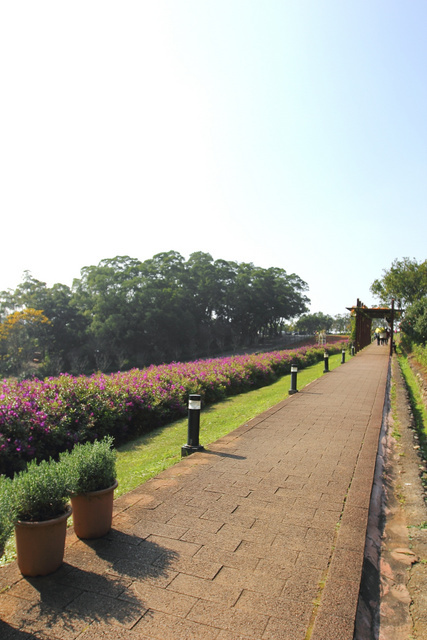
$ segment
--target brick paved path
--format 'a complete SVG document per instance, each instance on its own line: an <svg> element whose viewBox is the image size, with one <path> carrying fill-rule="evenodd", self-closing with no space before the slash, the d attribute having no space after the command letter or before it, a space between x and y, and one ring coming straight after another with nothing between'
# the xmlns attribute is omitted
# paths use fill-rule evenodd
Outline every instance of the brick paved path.
<svg viewBox="0 0 427 640"><path fill-rule="evenodd" d="M206 452L197 453L116 501L112 533L100 540L91 542L79 541L70 530L63 568L48 578L23 579L14 563L0 570L0 639L11 638L145 640L149 639L174 640L352 640L362 565L367 516L386 388L389 360L387 347L371 346L343 365L211 445Z"/></svg>

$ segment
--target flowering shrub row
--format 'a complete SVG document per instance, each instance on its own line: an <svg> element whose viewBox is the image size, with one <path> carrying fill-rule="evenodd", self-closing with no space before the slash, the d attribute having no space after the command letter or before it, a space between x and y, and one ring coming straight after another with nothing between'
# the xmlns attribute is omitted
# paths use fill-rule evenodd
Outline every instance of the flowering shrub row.
<svg viewBox="0 0 427 640"><path fill-rule="evenodd" d="M225 397L265 385L290 372L290 363L296 363L300 369L323 359L324 347L302 347L292 350L155 366L107 375L97 374L76 377L66 374L42 380L25 380L21 383L5 380L0 385L0 472L11 476L14 471L24 468L29 460L57 458L60 451L70 449L78 442L94 441L108 435L114 436L115 445L185 415L187 411L188 394L201 393L203 404L211 404ZM328 353L338 353L343 347L343 343L327 345Z"/></svg>

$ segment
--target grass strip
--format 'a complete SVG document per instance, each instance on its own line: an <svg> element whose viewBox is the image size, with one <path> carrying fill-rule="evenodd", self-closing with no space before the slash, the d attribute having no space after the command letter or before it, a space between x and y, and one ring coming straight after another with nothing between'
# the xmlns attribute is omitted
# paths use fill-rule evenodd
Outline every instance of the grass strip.
<svg viewBox="0 0 427 640"><path fill-rule="evenodd" d="M415 428L418 435L421 453L424 461L427 461L427 409L423 399L417 377L411 367L407 355L401 352L398 357L398 361L407 389L412 413L414 418ZM423 477L423 484L427 485L427 479Z"/></svg>
<svg viewBox="0 0 427 640"><path fill-rule="evenodd" d="M181 457L181 446L186 443L188 420L184 418L162 427L161 427L118 448L117 470L118 486L116 497L128 492L147 480L180 461ZM200 422L200 443L205 447L234 430L242 424L280 402L287 397L290 386L290 374L282 377L271 385L228 398L202 411ZM298 389L300 390L305 386L323 375L324 362L322 361L314 365L298 371ZM333 370L341 364L341 353L329 357L329 369Z"/></svg>

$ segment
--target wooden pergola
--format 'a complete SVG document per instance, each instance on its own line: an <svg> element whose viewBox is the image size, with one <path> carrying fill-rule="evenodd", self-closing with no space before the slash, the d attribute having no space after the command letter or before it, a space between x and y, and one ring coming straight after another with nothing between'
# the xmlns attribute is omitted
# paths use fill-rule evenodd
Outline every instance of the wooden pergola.
<svg viewBox="0 0 427 640"><path fill-rule="evenodd" d="M396 310L394 307L394 301L393 299L391 307L367 307L357 299L357 305L349 308L347 308L356 319L356 328L355 351L357 352L370 344L372 339L372 319L384 319L388 324L390 328L390 339L389 346L391 355L393 351L394 320L402 314L402 309Z"/></svg>

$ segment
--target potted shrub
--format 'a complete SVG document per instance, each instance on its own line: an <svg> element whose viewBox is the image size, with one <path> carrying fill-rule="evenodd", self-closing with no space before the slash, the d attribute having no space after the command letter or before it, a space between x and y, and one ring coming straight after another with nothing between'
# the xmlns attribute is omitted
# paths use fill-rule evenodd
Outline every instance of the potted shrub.
<svg viewBox="0 0 427 640"><path fill-rule="evenodd" d="M22 574L26 576L46 575L56 570L62 563L64 554L67 520L71 513L71 509L68 502L66 470L58 463L51 460L37 464L35 460L29 463L26 471L22 471L15 475L12 485L12 504L15 520L15 534L18 566Z"/></svg>
<svg viewBox="0 0 427 640"><path fill-rule="evenodd" d="M113 442L113 437L105 437L103 440L76 445L71 452L62 454L60 460L67 470L71 502L73 510L74 531L79 538L88 539L98 538L107 534L111 530L114 492L118 484L116 478L116 451L112 448Z"/></svg>
<svg viewBox="0 0 427 640"><path fill-rule="evenodd" d="M13 530L13 520L12 499L11 501L12 494L11 490L12 486L11 480L1 474L0 479L0 558L2 557L6 543Z"/></svg>

